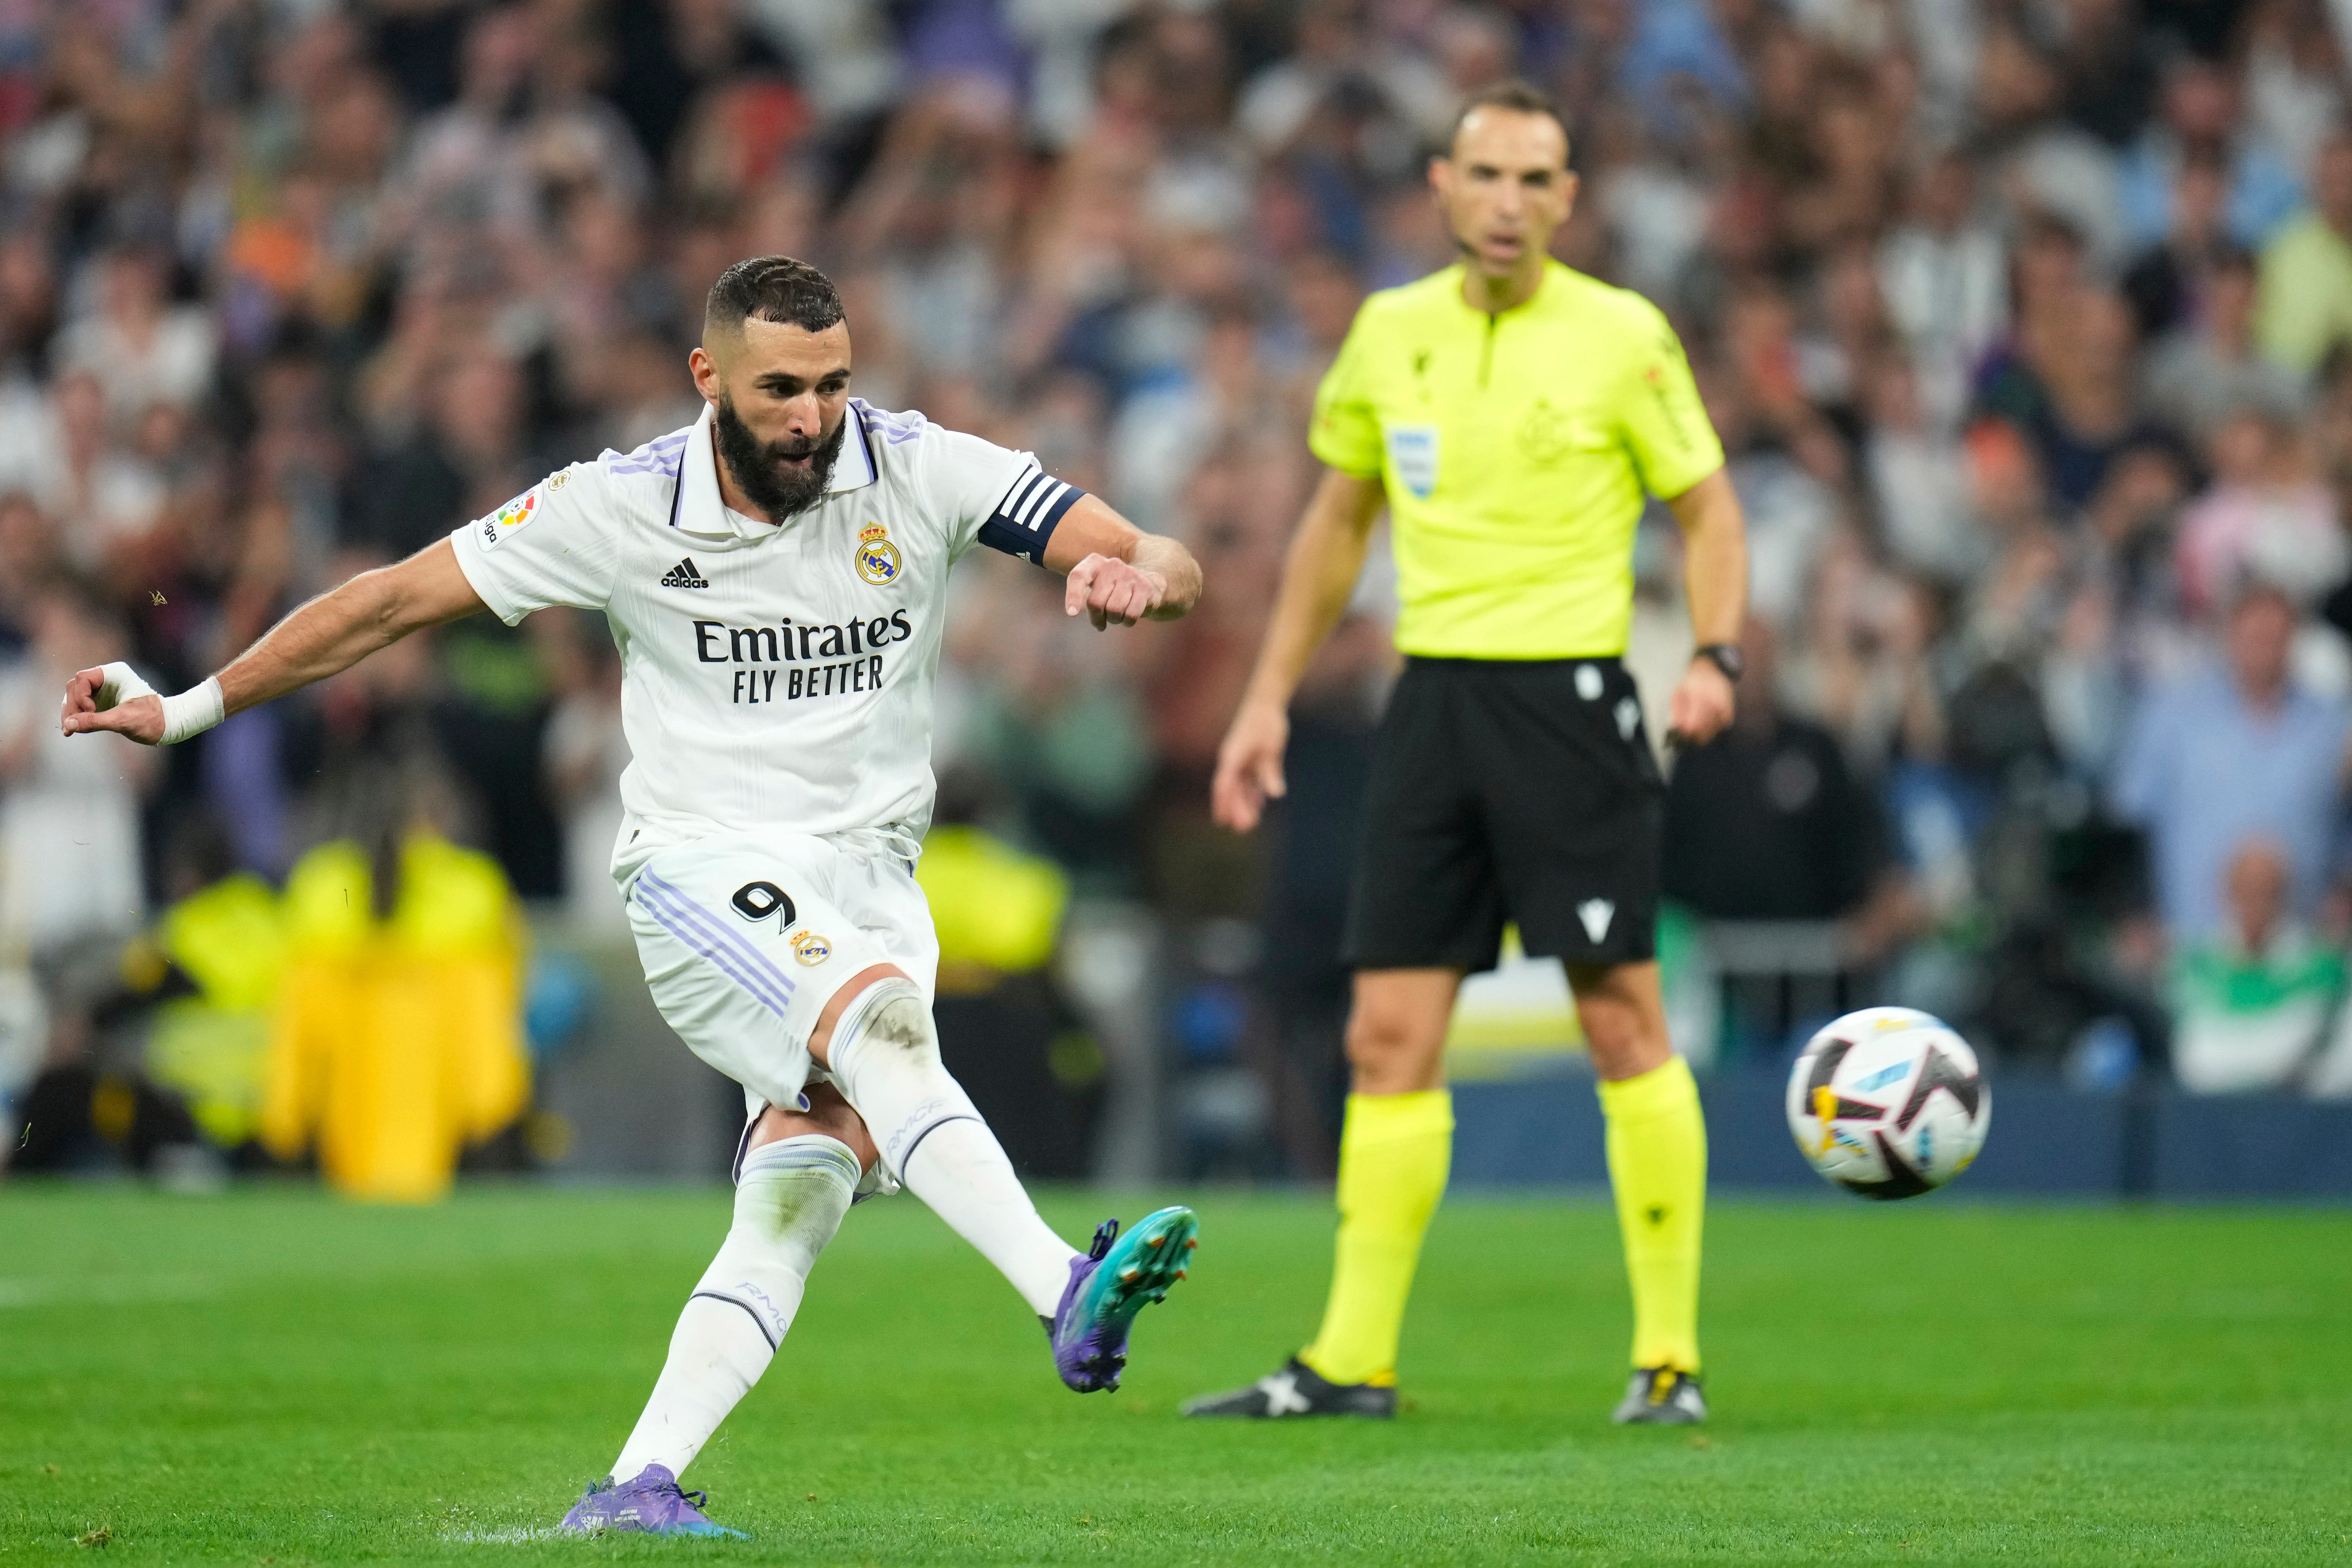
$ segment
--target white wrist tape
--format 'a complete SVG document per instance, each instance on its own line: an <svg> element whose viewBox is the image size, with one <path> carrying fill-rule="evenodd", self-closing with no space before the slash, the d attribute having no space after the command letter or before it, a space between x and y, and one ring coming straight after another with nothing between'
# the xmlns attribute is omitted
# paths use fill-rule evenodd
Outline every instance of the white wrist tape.
<svg viewBox="0 0 2352 1568"><path fill-rule="evenodd" d="M95 706L99 711L108 710L133 698L155 694L153 689L125 662L116 661L101 666L101 682L92 695Z"/></svg>
<svg viewBox="0 0 2352 1568"><path fill-rule="evenodd" d="M164 721L161 744L180 742L220 723L225 716L225 700L217 678L209 678L199 686L176 695L160 698ZM102 679L92 697L98 710L105 711L137 697L160 695L125 662L116 661L101 666Z"/></svg>
<svg viewBox="0 0 2352 1568"><path fill-rule="evenodd" d="M187 691L162 699L164 724L163 743L171 744L184 741L220 723L225 716L225 698L217 677L212 677Z"/></svg>

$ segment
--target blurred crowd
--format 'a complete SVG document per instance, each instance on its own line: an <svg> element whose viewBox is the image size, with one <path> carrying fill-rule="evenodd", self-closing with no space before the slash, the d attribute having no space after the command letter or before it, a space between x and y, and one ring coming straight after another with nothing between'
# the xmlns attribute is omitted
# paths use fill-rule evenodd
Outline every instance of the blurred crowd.
<svg viewBox="0 0 2352 1568"><path fill-rule="evenodd" d="M445 840L485 851L539 924L622 937L605 862L618 810L617 664L603 627L577 615L463 621L163 754L54 732L65 674L125 654L166 691L198 680L299 599L493 510L555 466L675 429L697 411L683 363L710 279L740 255L787 252L826 267L848 300L861 395L1018 447L1201 556L1211 589L1198 616L1147 635L1100 638L1069 626L1044 574L991 557L965 568L941 691L942 818L1053 871L1072 904L1149 911L1168 1049L1207 1077L1237 1063L1289 1169L1327 1160L1344 979L1334 958L1367 741L1391 668L1378 569L1300 696L1289 807L1257 844L1211 829L1204 787L1313 471L1302 440L1307 402L1362 296L1452 259L1422 173L1465 89L1518 73L1557 95L1582 184L1560 258L1657 300L1685 339L1753 535L1755 620L1741 725L1677 772L1675 855L1670 890L1698 921L1829 922L1853 987L1941 1011L2005 1062L2105 1086L2169 1070L2194 1088L2344 1090L2344 775L2352 665L2352 168L2346 0L31 0L0 6L0 1081L71 1057L113 980L79 972L233 874L274 891L320 845L348 845L396 879L404 844ZM1670 678L1687 645L1664 513L1643 531L1635 666ZM1773 1056L1796 1024L1730 990L1724 1055Z"/></svg>

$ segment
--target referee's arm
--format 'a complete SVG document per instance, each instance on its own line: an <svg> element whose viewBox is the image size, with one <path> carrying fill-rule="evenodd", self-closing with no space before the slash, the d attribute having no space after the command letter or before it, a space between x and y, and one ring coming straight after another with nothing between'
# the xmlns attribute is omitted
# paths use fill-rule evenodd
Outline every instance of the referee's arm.
<svg viewBox="0 0 2352 1568"><path fill-rule="evenodd" d="M1739 503L1724 469L1720 468L1666 502L1684 531L1685 591L1696 647L1739 643L1745 618L1748 571L1744 522ZM1693 658L1669 701L1668 742L1675 744L1704 744L1733 720L1734 688L1723 670L1708 658Z"/></svg>
<svg viewBox="0 0 2352 1568"><path fill-rule="evenodd" d="M1282 764L1288 736L1287 706L1311 658L1344 614L1363 565L1370 530L1385 498L1379 474L1360 477L1328 467L1289 548L1274 613L1248 687L1220 751L1213 787L1213 813L1219 823L1240 833L1255 829L1269 797L1281 797L1286 791ZM1735 551L1738 550L1737 504L1732 515Z"/></svg>

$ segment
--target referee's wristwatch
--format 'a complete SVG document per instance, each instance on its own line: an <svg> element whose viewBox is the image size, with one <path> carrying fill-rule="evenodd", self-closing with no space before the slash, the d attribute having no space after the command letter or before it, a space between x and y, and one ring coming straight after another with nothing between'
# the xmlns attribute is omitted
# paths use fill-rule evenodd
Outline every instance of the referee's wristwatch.
<svg viewBox="0 0 2352 1568"><path fill-rule="evenodd" d="M1694 658L1703 658L1713 663L1731 683L1737 685L1744 673L1746 663L1742 647L1738 643L1717 643L1698 647L1694 653Z"/></svg>

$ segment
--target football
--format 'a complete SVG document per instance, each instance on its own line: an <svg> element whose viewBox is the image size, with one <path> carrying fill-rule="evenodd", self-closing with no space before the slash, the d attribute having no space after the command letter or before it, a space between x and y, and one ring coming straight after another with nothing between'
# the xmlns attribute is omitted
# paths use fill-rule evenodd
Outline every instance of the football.
<svg viewBox="0 0 2352 1568"><path fill-rule="evenodd" d="M1936 1016L1913 1009L1884 1005L1851 1013L1828 1025L1810 1040L1793 1065L1787 1089L1786 1110L1790 1131L1802 1155L1824 1179L1864 1197L1885 1200L1913 1197L1942 1186L1968 1168L1984 1144L1991 1100L1973 1049Z"/></svg>

